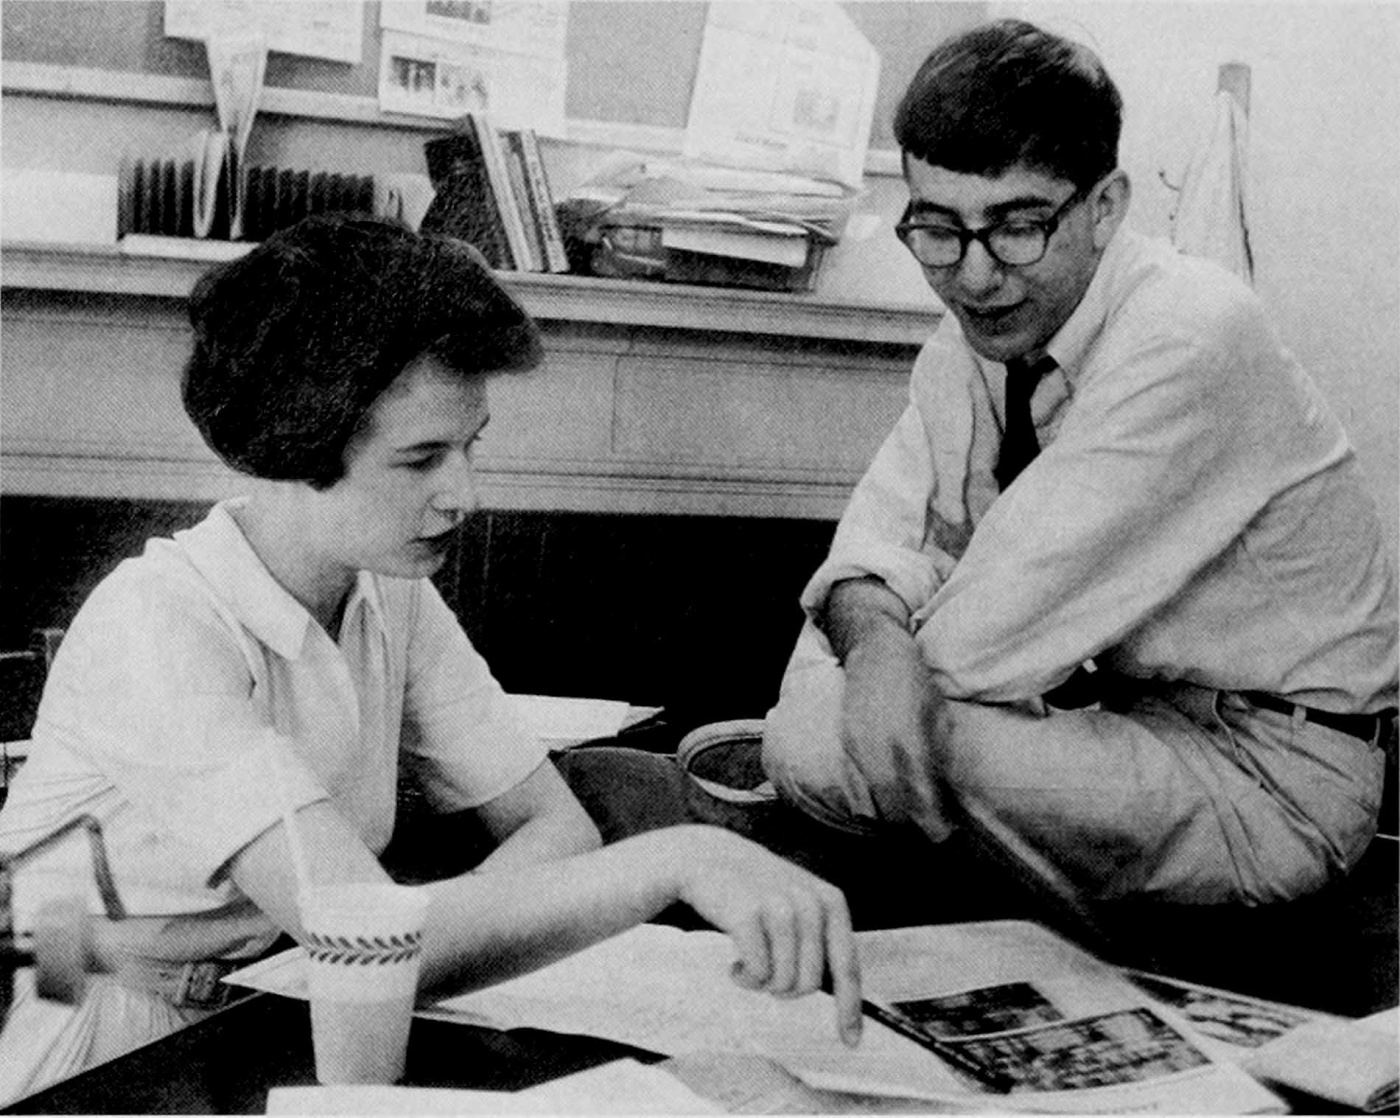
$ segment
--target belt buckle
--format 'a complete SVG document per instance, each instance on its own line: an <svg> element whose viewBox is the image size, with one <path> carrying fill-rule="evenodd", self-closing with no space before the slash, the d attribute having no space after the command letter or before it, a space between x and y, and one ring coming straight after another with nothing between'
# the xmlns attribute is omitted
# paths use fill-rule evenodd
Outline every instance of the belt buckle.
<svg viewBox="0 0 1400 1118"><path fill-rule="evenodd" d="M222 1008L227 1002L233 989L221 980L226 969L215 960L187 964L181 970L174 1005L204 1009Z"/></svg>

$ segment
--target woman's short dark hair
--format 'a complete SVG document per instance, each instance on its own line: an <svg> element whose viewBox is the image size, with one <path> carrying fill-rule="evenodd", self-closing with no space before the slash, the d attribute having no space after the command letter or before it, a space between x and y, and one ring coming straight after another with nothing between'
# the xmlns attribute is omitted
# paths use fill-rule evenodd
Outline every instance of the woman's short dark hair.
<svg viewBox="0 0 1400 1118"><path fill-rule="evenodd" d="M997 177L1018 166L1039 170L1087 189L1116 167L1122 115L1122 98L1099 58L1087 48L1020 20L1006 19L979 26L940 43L921 66L896 109L893 134L905 154L958 173Z"/></svg>
<svg viewBox="0 0 1400 1118"><path fill-rule="evenodd" d="M360 215L321 215L274 234L240 259L213 268L196 283L188 304L195 345L182 377L183 406L211 448L232 468L261 478L306 482L324 489L344 476L346 446L363 425L374 403L413 359L428 352L463 377L533 367L542 354L538 331L528 314L498 282L480 254L469 244L451 238L416 234L400 223Z"/></svg>

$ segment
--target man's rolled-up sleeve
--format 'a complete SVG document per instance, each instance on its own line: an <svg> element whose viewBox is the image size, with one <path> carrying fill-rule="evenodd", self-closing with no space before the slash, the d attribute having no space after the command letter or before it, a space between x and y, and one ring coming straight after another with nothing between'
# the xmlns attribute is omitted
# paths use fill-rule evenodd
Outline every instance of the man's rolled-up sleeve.
<svg viewBox="0 0 1400 1118"><path fill-rule="evenodd" d="M801 595L801 605L813 619L820 613L833 586L841 580L871 576L879 578L903 600L912 615L929 599L940 582L939 563L925 548L928 504L933 484L932 463L923 421L916 405L910 402L855 489L839 523L827 558L810 579Z"/></svg>
<svg viewBox="0 0 1400 1118"><path fill-rule="evenodd" d="M1260 316L1244 306L1215 323L1215 337L1152 336L1128 352L1107 356L1099 370L1080 384L1075 406L1054 439L986 513L957 568L936 594L917 638L945 693L956 698L1001 702L1036 696L1064 681L1078 664L1116 644L1177 595L1192 577L1226 549L1268 500L1279 473L1272 463L1279 442L1266 401L1276 387L1249 354L1270 352L1272 344Z"/></svg>

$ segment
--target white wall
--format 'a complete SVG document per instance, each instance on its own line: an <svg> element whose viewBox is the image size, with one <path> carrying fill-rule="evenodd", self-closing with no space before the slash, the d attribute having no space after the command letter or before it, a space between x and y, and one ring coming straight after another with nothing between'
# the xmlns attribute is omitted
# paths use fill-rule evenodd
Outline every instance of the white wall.
<svg viewBox="0 0 1400 1118"><path fill-rule="evenodd" d="M1258 288L1290 346L1321 386L1353 437L1394 547L1400 515L1400 7L1387 3L1192 3L1023 0L990 4L991 16L1018 15L1092 45L1104 60L1126 100L1122 161L1136 185L1130 223L1146 232L1167 235L1174 196L1158 175L1176 181L1208 126L1220 63L1237 60L1252 67L1247 201Z"/></svg>

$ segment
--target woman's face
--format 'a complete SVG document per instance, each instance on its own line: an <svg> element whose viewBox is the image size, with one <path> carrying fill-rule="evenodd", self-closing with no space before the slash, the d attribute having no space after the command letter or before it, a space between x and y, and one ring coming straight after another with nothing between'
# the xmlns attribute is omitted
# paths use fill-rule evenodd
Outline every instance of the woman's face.
<svg viewBox="0 0 1400 1118"><path fill-rule="evenodd" d="M317 496L316 530L328 559L348 572L362 569L390 576L411 578L429 576L441 566L457 530L478 502L472 461L474 446L489 418L484 377L462 377L445 368L437 358L425 354L411 362L374 405L365 428L347 448L345 476Z"/></svg>

